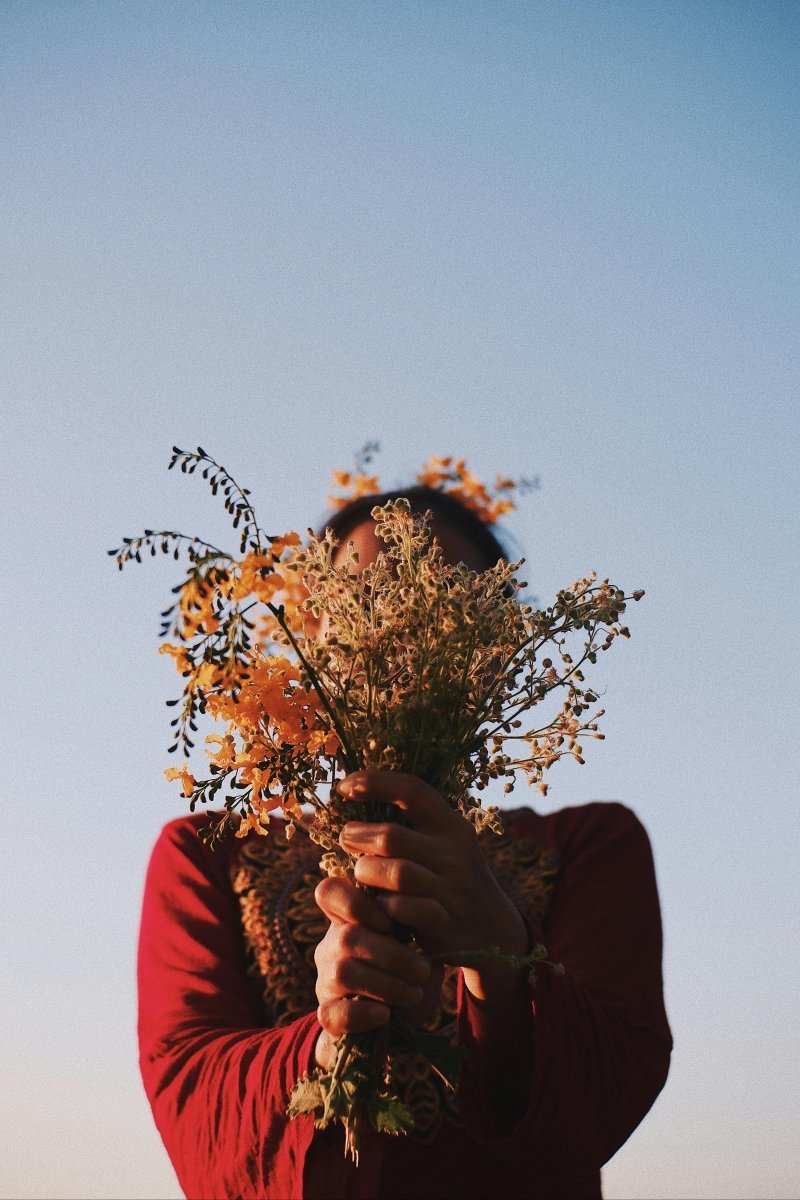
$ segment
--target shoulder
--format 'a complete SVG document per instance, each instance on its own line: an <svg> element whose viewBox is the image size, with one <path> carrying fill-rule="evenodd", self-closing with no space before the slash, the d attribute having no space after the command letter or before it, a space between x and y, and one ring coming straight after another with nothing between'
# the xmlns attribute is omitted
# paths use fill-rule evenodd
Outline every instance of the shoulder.
<svg viewBox="0 0 800 1200"><path fill-rule="evenodd" d="M153 851L154 857L164 856L171 857L185 855L194 858L214 853L204 844L200 835L209 822L209 815L203 811L179 816L167 822L162 828L156 840Z"/></svg>
<svg viewBox="0 0 800 1200"><path fill-rule="evenodd" d="M167 822L160 831L152 850L148 872L149 880L170 878L196 881L202 879L221 881L227 878L238 853L241 842L231 834L224 837L213 849L204 842L200 835L215 814L203 811L179 816Z"/></svg>
<svg viewBox="0 0 800 1200"><path fill-rule="evenodd" d="M199 833L208 821L208 815L203 812L197 812L182 815L172 819L165 824L161 830L156 844L163 843L171 845L181 845L191 838L199 839Z"/></svg>
<svg viewBox="0 0 800 1200"><path fill-rule="evenodd" d="M201 812L181 816L167 822L160 831L151 853L144 886L143 911L143 926L165 917L184 925L189 921L209 921L238 929L239 903L232 884L240 862L242 847L249 839L239 839L229 832L212 849L199 835L216 813Z"/></svg>
<svg viewBox="0 0 800 1200"><path fill-rule="evenodd" d="M575 870L605 876L610 869L647 877L654 873L653 855L648 835L638 816L627 805L608 801L568 807L546 814L537 813L530 809L518 810L514 815L512 836L533 839L541 845L553 849L559 863L559 875L573 874Z"/></svg>
<svg viewBox="0 0 800 1200"><path fill-rule="evenodd" d="M550 813L540 813L528 808L515 810L502 815L518 837L535 837L544 842L553 844L563 850L587 841L594 842L611 838L630 836L647 842L647 834L640 820L632 810L619 802L609 801L598 801L582 805L566 807Z"/></svg>
<svg viewBox="0 0 800 1200"><path fill-rule="evenodd" d="M560 839L567 840L628 835L647 837L644 827L635 812L624 804L614 801L597 801L582 805L564 808L549 814L547 818Z"/></svg>
<svg viewBox="0 0 800 1200"><path fill-rule="evenodd" d="M269 832L265 837L249 830L243 838L235 835L240 823L237 818L213 848L203 841L201 833L221 814L217 811L201 811L180 816L167 822L158 835L151 856L150 870L181 871L188 870L219 879L228 878L239 864L244 852L250 855L256 854L263 866L264 853L272 860L274 848L285 843L285 823L281 818L272 817L269 824Z"/></svg>

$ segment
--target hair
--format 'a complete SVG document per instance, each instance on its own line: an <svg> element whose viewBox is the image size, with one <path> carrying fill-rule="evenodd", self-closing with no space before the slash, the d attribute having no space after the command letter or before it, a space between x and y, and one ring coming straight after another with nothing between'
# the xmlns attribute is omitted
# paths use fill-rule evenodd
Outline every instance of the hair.
<svg viewBox="0 0 800 1200"><path fill-rule="evenodd" d="M330 529L339 542L344 542L354 529L371 519L371 512L374 507L404 497L408 499L413 513L420 514L430 511L435 518L444 519L466 536L485 558L488 567L508 558L507 551L496 535L477 513L451 494L423 485L415 485L408 488L355 498L333 514L324 523L324 529Z"/></svg>

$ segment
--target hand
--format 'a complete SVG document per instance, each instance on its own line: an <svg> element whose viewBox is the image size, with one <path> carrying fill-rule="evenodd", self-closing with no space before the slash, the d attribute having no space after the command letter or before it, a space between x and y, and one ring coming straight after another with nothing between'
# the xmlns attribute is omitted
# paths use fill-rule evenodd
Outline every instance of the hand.
<svg viewBox="0 0 800 1200"><path fill-rule="evenodd" d="M410 774L368 770L349 775L338 787L345 799L377 801L396 805L411 822L411 828L393 823L348 822L340 836L341 845L350 853L360 855L355 865L355 879L376 892L373 903L392 919L411 928L424 952L442 956L443 961L459 966L459 951L471 952L498 948L502 954L525 955L529 950L528 932L519 911L499 886L488 865L473 827L430 786ZM516 988L518 974L501 963L489 961L463 970L468 990L478 999L498 998Z"/></svg>
<svg viewBox="0 0 800 1200"><path fill-rule="evenodd" d="M404 1008L410 1024L421 1023L434 1011L441 987L442 969L434 967L412 947L404 945L392 936L392 921L373 898L345 878L326 878L316 887L315 900L332 924L316 949L318 1016L323 1031L317 1041L316 1058L319 1065L327 1067L331 1059L334 1040L343 1034L361 1032L377 1028L389 1021L390 1007Z"/></svg>

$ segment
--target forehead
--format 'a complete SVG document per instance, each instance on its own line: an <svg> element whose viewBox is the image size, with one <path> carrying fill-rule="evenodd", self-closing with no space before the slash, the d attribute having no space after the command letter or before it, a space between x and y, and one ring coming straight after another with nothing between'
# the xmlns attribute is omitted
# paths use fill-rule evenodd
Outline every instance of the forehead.
<svg viewBox="0 0 800 1200"><path fill-rule="evenodd" d="M450 563L465 563L471 570L484 571L490 566L485 555L466 534L455 525L445 519L434 517L431 527L434 535L441 546L445 560ZM382 544L376 537L374 531L374 523L371 519L361 523L342 539L343 546L351 541L359 555L359 569L373 562L382 548ZM337 552L336 559L341 554L341 550Z"/></svg>

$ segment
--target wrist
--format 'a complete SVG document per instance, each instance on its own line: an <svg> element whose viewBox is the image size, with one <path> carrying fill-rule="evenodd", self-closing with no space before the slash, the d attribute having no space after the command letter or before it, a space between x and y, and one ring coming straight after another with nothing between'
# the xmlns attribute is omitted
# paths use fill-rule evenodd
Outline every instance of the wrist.
<svg viewBox="0 0 800 1200"><path fill-rule="evenodd" d="M474 999L488 1003L505 1003L516 994L524 992L526 988L528 969L515 967L497 958L490 958L485 961L462 967L464 983L468 992ZM507 897L503 896L504 920L488 936L484 942L485 948L499 951L501 955L512 957L523 957L530 953L530 940L527 927L518 909Z"/></svg>

